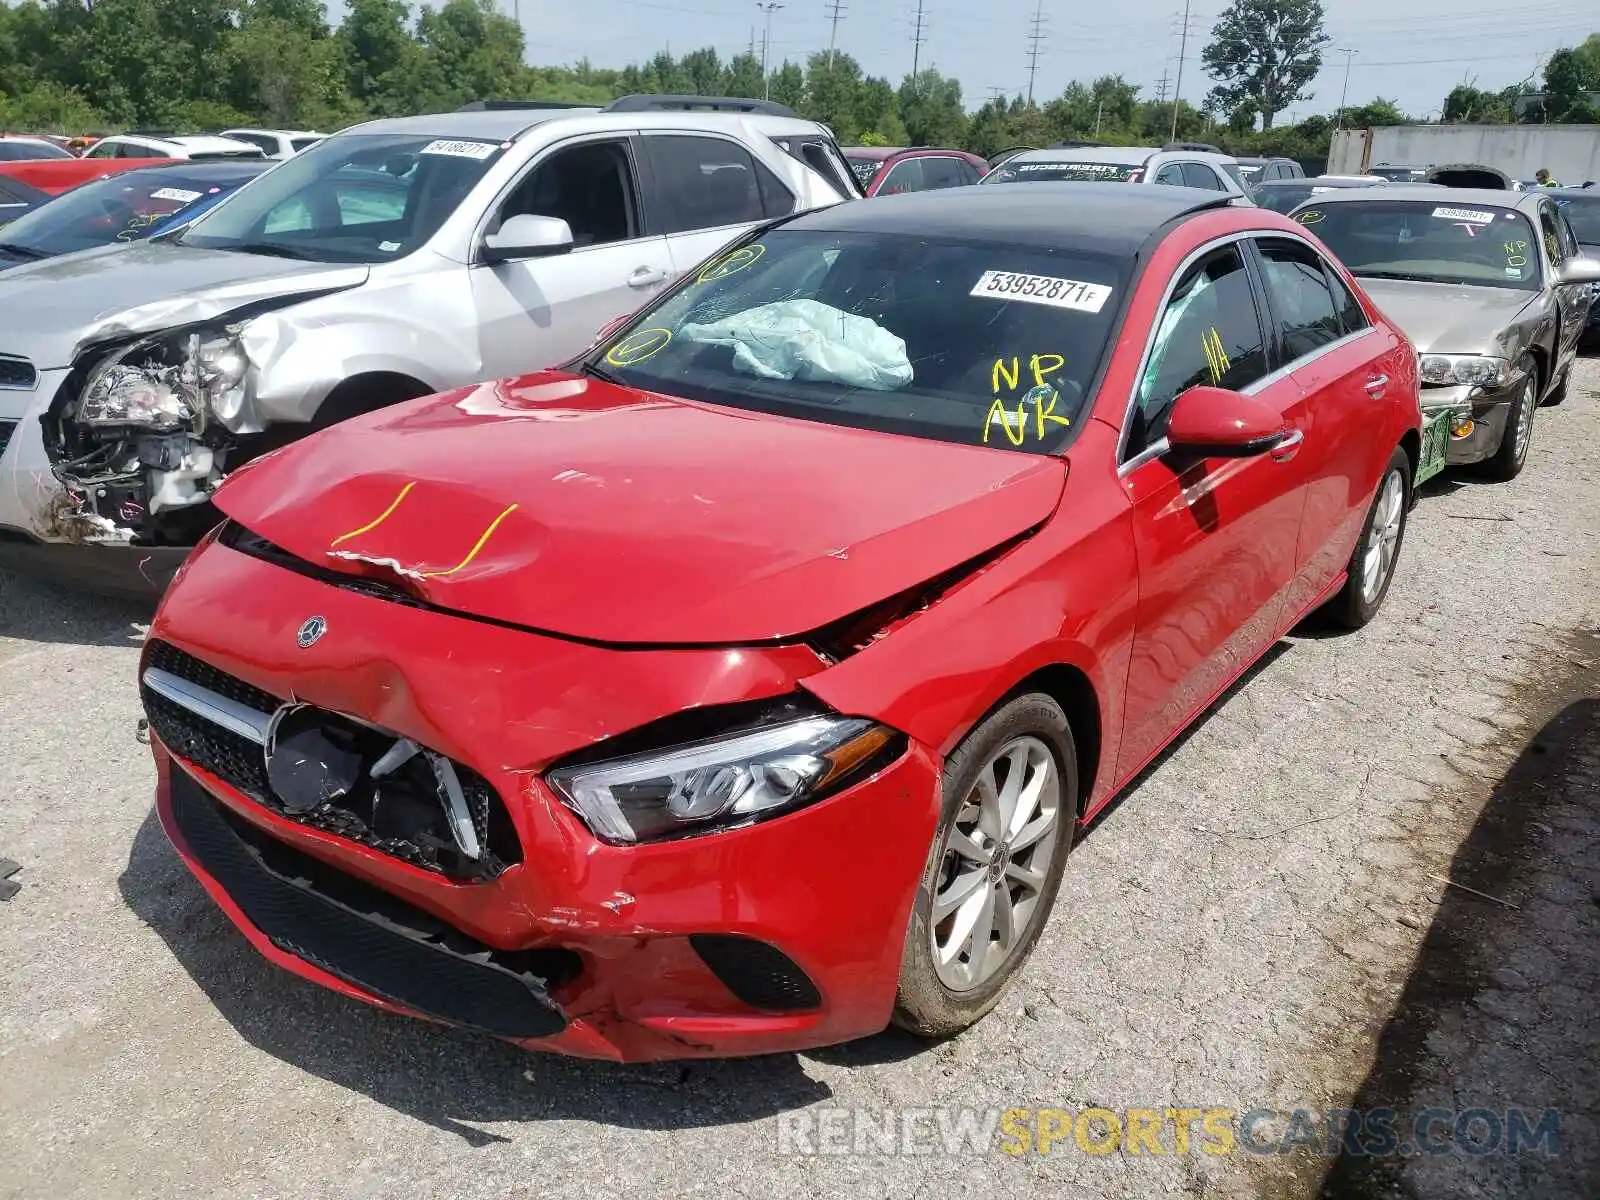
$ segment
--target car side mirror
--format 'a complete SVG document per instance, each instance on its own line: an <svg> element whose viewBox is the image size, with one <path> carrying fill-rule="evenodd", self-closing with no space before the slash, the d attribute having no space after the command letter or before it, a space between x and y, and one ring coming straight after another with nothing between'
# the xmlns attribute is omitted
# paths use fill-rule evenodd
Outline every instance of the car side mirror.
<svg viewBox="0 0 1600 1200"><path fill-rule="evenodd" d="M517 259L563 255L574 248L574 237L568 222L559 218L530 214L518 214L506 219L497 232L486 235L482 245L482 257L485 262L496 263Z"/></svg>
<svg viewBox="0 0 1600 1200"><path fill-rule="evenodd" d="M1178 395L1168 422L1167 437L1170 448L1210 457L1253 457L1273 449L1291 432L1277 409L1254 397L1219 387L1196 386Z"/></svg>
<svg viewBox="0 0 1600 1200"><path fill-rule="evenodd" d="M1600 283L1600 258L1586 255L1580 255L1565 262L1557 273L1557 283L1568 284Z"/></svg>
<svg viewBox="0 0 1600 1200"><path fill-rule="evenodd" d="M631 314L624 314L613 318L604 324L595 335L594 344L598 344L606 340L630 319Z"/></svg>

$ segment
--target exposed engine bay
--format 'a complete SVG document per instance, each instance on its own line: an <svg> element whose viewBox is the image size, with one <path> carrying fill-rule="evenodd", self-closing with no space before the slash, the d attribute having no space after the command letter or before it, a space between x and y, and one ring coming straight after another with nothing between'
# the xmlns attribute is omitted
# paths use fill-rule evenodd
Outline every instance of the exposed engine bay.
<svg viewBox="0 0 1600 1200"><path fill-rule="evenodd" d="M189 546L218 520L210 498L228 471L269 448L250 395L250 361L236 325L170 332L134 341L104 353L71 373L42 419L53 474L66 490L66 500L56 515L62 532L75 541Z"/></svg>

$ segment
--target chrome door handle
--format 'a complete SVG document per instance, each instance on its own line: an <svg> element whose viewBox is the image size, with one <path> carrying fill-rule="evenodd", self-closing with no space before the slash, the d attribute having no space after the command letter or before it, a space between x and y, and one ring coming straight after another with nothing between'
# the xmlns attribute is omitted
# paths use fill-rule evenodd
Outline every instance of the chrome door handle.
<svg viewBox="0 0 1600 1200"><path fill-rule="evenodd" d="M1304 432L1298 428L1286 432L1270 450L1270 455L1275 462L1287 462L1297 454L1304 440Z"/></svg>
<svg viewBox="0 0 1600 1200"><path fill-rule="evenodd" d="M1389 377L1384 374L1369 379L1364 385L1364 390L1375 399L1381 399L1389 382Z"/></svg>
<svg viewBox="0 0 1600 1200"><path fill-rule="evenodd" d="M633 288L641 288L648 287L663 281L668 277L668 272L663 269L645 266L640 266L628 277L627 284Z"/></svg>

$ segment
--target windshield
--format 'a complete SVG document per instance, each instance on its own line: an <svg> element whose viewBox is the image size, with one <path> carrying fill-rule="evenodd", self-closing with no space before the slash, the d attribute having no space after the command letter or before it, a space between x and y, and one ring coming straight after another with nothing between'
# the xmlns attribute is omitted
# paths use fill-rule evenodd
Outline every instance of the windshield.
<svg viewBox="0 0 1600 1200"><path fill-rule="evenodd" d="M79 186L4 227L4 243L46 255L60 255L120 241L141 240L170 217L206 199L236 188L243 180L220 184L191 177L179 168L126 172Z"/></svg>
<svg viewBox="0 0 1600 1200"><path fill-rule="evenodd" d="M1126 287L1126 263L1102 254L907 236L789 231L779 228L716 259L590 354L585 369L631 386L727 406L972 445L1049 454L1063 446L1077 427Z"/></svg>
<svg viewBox="0 0 1600 1200"><path fill-rule="evenodd" d="M505 149L500 142L471 139L446 139L415 135L352 133L329 138L277 166L256 186L229 198L193 224L179 239L185 245L281 255L328 263L373 263L398 259L428 242Z"/></svg>
<svg viewBox="0 0 1600 1200"><path fill-rule="evenodd" d="M1136 182L1142 173L1143 165L1106 163L1092 163L1063 159L1055 160L1008 161L981 180L981 184L1040 181L1071 181Z"/></svg>
<svg viewBox="0 0 1600 1200"><path fill-rule="evenodd" d="M1569 222L1578 241L1589 246L1600 245L1600 194L1592 198L1562 197L1556 201L1562 212Z"/></svg>
<svg viewBox="0 0 1600 1200"><path fill-rule="evenodd" d="M1312 230L1355 275L1537 291L1541 281L1535 230L1523 214L1479 205L1448 205L1414 201L1366 201L1333 203L1319 209L1315 197L1294 214L1294 219Z"/></svg>
<svg viewBox="0 0 1600 1200"><path fill-rule="evenodd" d="M864 186L870 183L873 178L885 161L881 159L846 156L846 160L858 181Z"/></svg>

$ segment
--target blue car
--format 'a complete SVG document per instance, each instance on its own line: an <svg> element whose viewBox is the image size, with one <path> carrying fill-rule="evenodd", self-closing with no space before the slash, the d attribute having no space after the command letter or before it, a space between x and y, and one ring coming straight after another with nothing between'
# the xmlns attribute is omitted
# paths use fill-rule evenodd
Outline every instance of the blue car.
<svg viewBox="0 0 1600 1200"><path fill-rule="evenodd" d="M216 162L182 162L127 171L88 182L29 210L0 227L0 271L27 262L120 242L141 240L178 230L277 163L269 160Z"/></svg>
<svg viewBox="0 0 1600 1200"><path fill-rule="evenodd" d="M20 181L0 174L0 228L53 199L49 194Z"/></svg>

